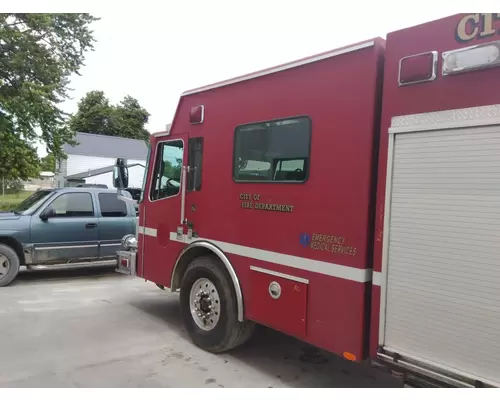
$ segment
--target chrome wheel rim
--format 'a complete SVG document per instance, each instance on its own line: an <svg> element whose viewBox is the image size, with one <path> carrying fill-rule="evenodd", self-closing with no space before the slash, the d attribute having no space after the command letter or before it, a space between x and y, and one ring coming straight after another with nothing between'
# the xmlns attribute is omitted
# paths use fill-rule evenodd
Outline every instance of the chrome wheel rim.
<svg viewBox="0 0 500 400"><path fill-rule="evenodd" d="M0 254L0 279L4 277L8 272L10 268L10 263L6 256Z"/></svg>
<svg viewBox="0 0 500 400"><path fill-rule="evenodd" d="M217 290L214 284L207 278L198 278L191 288L189 299L189 302L191 314L194 321L199 328L206 331L212 330L216 325L220 317L220 298Z"/></svg>

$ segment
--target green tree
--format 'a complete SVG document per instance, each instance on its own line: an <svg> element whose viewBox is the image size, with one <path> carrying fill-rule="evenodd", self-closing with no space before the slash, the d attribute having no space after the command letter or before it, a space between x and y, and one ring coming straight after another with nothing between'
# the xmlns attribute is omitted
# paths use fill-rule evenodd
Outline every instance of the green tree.
<svg viewBox="0 0 500 400"><path fill-rule="evenodd" d="M39 159L37 153L36 148L12 132L0 130L0 179L4 179L9 181L18 179L25 180L31 177L36 177L39 172Z"/></svg>
<svg viewBox="0 0 500 400"><path fill-rule="evenodd" d="M55 170L55 157L52 153L48 153L45 157L41 159L40 168L41 171L49 171L54 172Z"/></svg>
<svg viewBox="0 0 500 400"><path fill-rule="evenodd" d="M130 96L126 96L118 105L111 105L103 91L94 90L89 92L79 101L77 112L71 117L69 127L74 132L82 132L145 140L149 142L149 133L145 128L150 114L139 104L138 100Z"/></svg>
<svg viewBox="0 0 500 400"><path fill-rule="evenodd" d="M113 112L113 128L115 129L116 135L129 138L141 139L148 142L150 134L145 128L145 126L148 122L150 114L139 104L138 100L130 96L125 96L118 106L115 106Z"/></svg>
<svg viewBox="0 0 500 400"><path fill-rule="evenodd" d="M8 138L7 142L2 141L2 153L28 155L28 163L21 157L7 158L0 157L0 168L13 179L36 175L32 162L36 155L31 144L39 134L48 151L57 156L62 155L62 146L66 143L75 143L72 139L73 133L65 125L68 115L61 110L60 105L65 99L69 98L67 86L71 75L78 72L83 64L85 52L93 49L94 38L89 26L98 18L82 13L42 13L0 14L0 134Z"/></svg>
<svg viewBox="0 0 500 400"><path fill-rule="evenodd" d="M75 132L83 132L107 135L112 134L111 121L113 110L103 91L94 90L87 93L78 103L78 107L77 111L70 119L69 125L71 130Z"/></svg>

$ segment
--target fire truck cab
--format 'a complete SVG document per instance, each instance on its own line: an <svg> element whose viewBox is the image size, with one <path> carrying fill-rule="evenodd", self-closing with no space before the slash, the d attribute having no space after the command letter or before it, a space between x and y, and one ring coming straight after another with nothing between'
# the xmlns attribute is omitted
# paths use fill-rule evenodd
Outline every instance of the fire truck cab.
<svg viewBox="0 0 500 400"><path fill-rule="evenodd" d="M182 93L170 130L152 135L139 212L137 236L123 238L124 251L118 252L118 271L143 278L171 291L179 291L183 320L194 344L214 353L230 350L249 339L255 323L263 324L354 361L372 359L404 374L406 379L438 386L500 386L500 346L497 339L500 328L500 67L500 22L500 14L460 14L387 34L387 40L377 38ZM127 187L126 160L118 159L115 171L115 187Z"/></svg>

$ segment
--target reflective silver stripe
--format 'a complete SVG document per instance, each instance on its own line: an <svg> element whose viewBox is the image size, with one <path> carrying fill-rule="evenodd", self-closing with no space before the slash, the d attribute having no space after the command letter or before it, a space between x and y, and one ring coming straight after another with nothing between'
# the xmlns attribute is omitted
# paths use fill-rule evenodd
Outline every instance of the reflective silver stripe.
<svg viewBox="0 0 500 400"><path fill-rule="evenodd" d="M378 286L382 286L383 281L383 277L382 273L377 271L373 271L373 278L372 276L373 285Z"/></svg>
<svg viewBox="0 0 500 400"><path fill-rule="evenodd" d="M61 246L41 247L35 247L35 251L46 250L53 250L70 249L85 248L89 248L98 247L98 245L70 245L66 246Z"/></svg>
<svg viewBox="0 0 500 400"><path fill-rule="evenodd" d="M157 229L140 226L138 226L138 234L141 234L154 237L157 237Z"/></svg>
<svg viewBox="0 0 500 400"><path fill-rule="evenodd" d="M274 276L294 281L301 283L308 284L310 280L299 277L294 276L287 274L282 273L271 270L253 266L249 266L251 270Z"/></svg>
<svg viewBox="0 0 500 400"><path fill-rule="evenodd" d="M281 265L302 270L362 283L369 282L372 280L372 269L361 269L343 265L332 263L280 253L224 242L203 238L198 238L188 239L187 235L183 235L183 239L177 239L177 233L171 231L170 236L170 240L178 242L187 243L204 240L213 244L225 252L262 261Z"/></svg>

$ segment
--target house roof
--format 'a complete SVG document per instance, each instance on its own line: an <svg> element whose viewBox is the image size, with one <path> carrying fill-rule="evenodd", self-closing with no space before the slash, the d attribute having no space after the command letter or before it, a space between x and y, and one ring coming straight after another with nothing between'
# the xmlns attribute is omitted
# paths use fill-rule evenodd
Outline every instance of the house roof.
<svg viewBox="0 0 500 400"><path fill-rule="evenodd" d="M69 155L81 155L114 158L118 157L135 160L146 160L148 151L146 143L142 140L123 138L119 137L87 133L78 132L74 138L78 144L75 147L68 144L63 145L63 151Z"/></svg>

